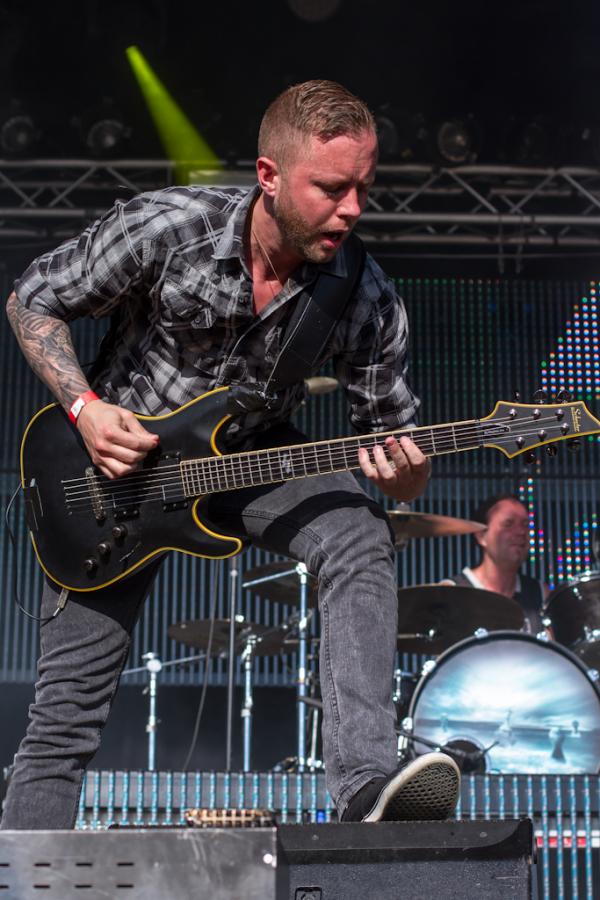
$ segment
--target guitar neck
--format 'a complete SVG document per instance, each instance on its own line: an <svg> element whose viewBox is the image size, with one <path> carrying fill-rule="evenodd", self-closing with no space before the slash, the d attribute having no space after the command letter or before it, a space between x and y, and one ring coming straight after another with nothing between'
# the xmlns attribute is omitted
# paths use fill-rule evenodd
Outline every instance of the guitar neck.
<svg viewBox="0 0 600 900"><path fill-rule="evenodd" d="M358 469L358 448L370 450L377 444L382 444L389 435L397 439L407 435L427 457L480 448L495 426L482 424L478 419L456 423L372 434L227 455L185 460L180 464L186 497L191 497L313 476Z"/></svg>

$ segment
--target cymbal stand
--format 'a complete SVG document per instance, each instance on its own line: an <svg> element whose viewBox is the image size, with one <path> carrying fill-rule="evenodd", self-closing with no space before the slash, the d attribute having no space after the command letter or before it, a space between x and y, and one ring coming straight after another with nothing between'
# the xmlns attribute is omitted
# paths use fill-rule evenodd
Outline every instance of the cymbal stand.
<svg viewBox="0 0 600 900"><path fill-rule="evenodd" d="M234 555L229 561L229 575L230 579L229 590L230 603L229 608L229 617L230 621L228 651L227 684L226 744L226 752L225 769L228 773L232 767L233 717L233 707L235 676L235 652L236 636L235 631L237 604L238 566L238 557Z"/></svg>
<svg viewBox="0 0 600 900"><path fill-rule="evenodd" d="M204 653L163 663L156 653L150 651L142 655L146 665L129 669L123 671L122 676L146 671L149 676L148 686L144 689L144 693L148 694L149 700L148 718L145 730L148 736L147 765L147 771L156 771L156 737L157 727L160 722L156 715L157 707L157 675L165 668L206 658Z"/></svg>
<svg viewBox="0 0 600 900"><path fill-rule="evenodd" d="M306 757L306 706L303 701L307 694L307 646L308 624L308 573L305 564L300 562L295 568L300 580L298 635L298 664L297 687L297 770L300 774L305 771Z"/></svg>
<svg viewBox="0 0 600 900"><path fill-rule="evenodd" d="M247 772L251 770L251 745L253 698L252 685L252 670L255 650L258 638L255 634L249 634L246 639L244 648L241 657L244 670L244 700L241 713L243 724L243 771Z"/></svg>

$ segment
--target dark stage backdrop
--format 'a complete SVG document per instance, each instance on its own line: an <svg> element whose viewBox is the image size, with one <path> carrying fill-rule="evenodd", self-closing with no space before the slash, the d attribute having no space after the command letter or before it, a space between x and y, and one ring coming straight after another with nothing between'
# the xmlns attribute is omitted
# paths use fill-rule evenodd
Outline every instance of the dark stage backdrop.
<svg viewBox="0 0 600 900"><path fill-rule="evenodd" d="M527 401L538 387L568 388L600 415L600 369L598 343L598 303L595 283L572 281L457 279L401 279L397 285L407 304L411 323L412 383L422 400L421 424L452 421L486 415L498 399L511 399L516 388ZM414 505L416 509L467 518L477 502L491 493L511 491L520 495L529 507L531 518L530 571L553 585L588 568L599 503L597 476L600 449L596 438L587 438L577 456L563 449L554 460L542 454L538 463L526 468L522 457L510 462L496 450L484 450L440 458L434 462L434 476L427 494ZM152 649L165 661L188 655L190 651L167 638L170 623L208 616L213 600L218 617L227 615L228 563L203 561L174 554L163 567L134 635L130 665L140 665L142 654ZM13 579L16 571L22 601L31 612L37 612L41 581L25 532L21 506L12 517L17 549L13 554L4 527L0 535L0 583L3 591L0 612L0 682L31 682L35 676L37 625L19 612L13 602ZM0 406L3 435L0 452L2 507L18 481L18 452L20 436L29 418L49 397L24 363L5 318L0 316L0 351L2 355ZM414 585L438 580L472 561L473 547L468 538L415 541L397 557L400 585ZM297 419L315 440L349 434L344 397L339 392L309 399ZM237 607L250 621L277 625L293 608L272 603L240 588ZM256 684L266 686L293 684L293 659L274 657L256 661ZM92 360L103 325L85 322L75 325L82 360ZM203 669L182 667L162 670L161 685L198 684ZM241 556L242 573L272 557L252 549ZM225 684L225 662L212 662L211 683ZM12 280L7 271L0 278L3 296L7 296ZM128 681L144 681L145 675L128 677Z"/></svg>

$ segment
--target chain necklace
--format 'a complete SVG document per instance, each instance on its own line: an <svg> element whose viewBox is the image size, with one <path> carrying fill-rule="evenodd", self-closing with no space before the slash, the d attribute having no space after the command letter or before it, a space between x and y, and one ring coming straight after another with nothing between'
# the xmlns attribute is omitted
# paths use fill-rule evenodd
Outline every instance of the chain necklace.
<svg viewBox="0 0 600 900"><path fill-rule="evenodd" d="M277 282L283 287L283 282L274 266L268 253L258 237L256 231L252 227L251 234L259 248L259 250L265 261L271 270ZM276 297L276 292L271 284L272 295Z"/></svg>

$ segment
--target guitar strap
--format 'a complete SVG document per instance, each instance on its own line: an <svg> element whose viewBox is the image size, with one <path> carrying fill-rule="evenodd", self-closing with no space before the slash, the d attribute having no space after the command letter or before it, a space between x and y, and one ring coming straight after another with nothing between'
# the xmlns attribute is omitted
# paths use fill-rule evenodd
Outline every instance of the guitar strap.
<svg viewBox="0 0 600 900"><path fill-rule="evenodd" d="M281 349L265 388L265 394L271 395L305 379L314 371L329 342L332 334L361 278L366 254L363 242L352 233L344 245L347 273L344 278L321 270L314 284L304 289L298 298L293 314L286 330Z"/></svg>

